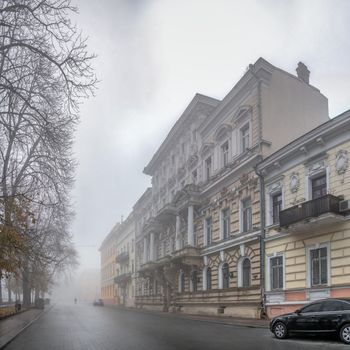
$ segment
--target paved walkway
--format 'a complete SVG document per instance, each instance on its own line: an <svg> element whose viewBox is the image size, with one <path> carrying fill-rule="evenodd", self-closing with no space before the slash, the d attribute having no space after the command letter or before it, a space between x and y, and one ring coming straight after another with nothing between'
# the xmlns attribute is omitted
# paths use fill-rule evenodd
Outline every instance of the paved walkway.
<svg viewBox="0 0 350 350"><path fill-rule="evenodd" d="M25 328L31 324L35 320L36 320L43 311L44 310L33 309L29 309L4 319L0 321L0 350L9 342L15 337Z"/></svg>

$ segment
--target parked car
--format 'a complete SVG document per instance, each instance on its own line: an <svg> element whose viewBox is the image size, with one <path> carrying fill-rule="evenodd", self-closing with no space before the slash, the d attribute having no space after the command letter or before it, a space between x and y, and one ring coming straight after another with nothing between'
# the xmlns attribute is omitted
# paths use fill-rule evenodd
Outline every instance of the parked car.
<svg viewBox="0 0 350 350"><path fill-rule="evenodd" d="M350 299L326 299L310 303L292 313L281 315L272 319L270 323L270 329L277 339L282 339L286 338L293 333L311 333L315 334L326 333L335 333L339 335L341 341L350 345Z"/></svg>
<svg viewBox="0 0 350 350"><path fill-rule="evenodd" d="M93 303L94 306L104 306L104 303L102 299L96 299Z"/></svg>

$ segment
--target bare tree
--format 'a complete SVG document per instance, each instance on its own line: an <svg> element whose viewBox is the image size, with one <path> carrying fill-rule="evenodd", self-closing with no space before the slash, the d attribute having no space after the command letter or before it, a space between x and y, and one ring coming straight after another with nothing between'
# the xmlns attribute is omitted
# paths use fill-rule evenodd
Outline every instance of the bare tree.
<svg viewBox="0 0 350 350"><path fill-rule="evenodd" d="M38 266L34 266L33 262L41 262L41 271L50 276L67 265L73 265L76 261L76 254L72 246L68 228L63 222L71 213L69 202L69 194L74 178L75 161L72 156L73 133L79 120L79 104L82 98L88 97L95 91L96 79L91 64L94 55L88 53L85 39L70 20L70 15L78 10L71 5L70 0L4 0L0 6L0 214L0 271L13 272L20 268L23 272L23 294L28 296L30 271L39 271Z"/></svg>

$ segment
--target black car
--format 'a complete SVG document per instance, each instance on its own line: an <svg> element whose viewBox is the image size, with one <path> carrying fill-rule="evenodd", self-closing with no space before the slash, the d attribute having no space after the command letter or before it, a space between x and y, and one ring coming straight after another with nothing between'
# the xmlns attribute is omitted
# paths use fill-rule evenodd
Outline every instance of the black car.
<svg viewBox="0 0 350 350"><path fill-rule="evenodd" d="M279 339L287 338L292 333L311 333L315 334L324 333L336 333L345 344L350 344L350 298L348 299L327 299L318 301L308 304L292 313L281 315L272 319L270 323L270 331Z"/></svg>

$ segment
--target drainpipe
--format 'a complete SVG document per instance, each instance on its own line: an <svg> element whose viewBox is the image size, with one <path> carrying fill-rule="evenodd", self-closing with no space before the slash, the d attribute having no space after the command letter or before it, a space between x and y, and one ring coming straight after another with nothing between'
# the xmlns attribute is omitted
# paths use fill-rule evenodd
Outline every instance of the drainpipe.
<svg viewBox="0 0 350 350"><path fill-rule="evenodd" d="M255 172L259 178L260 192L260 223L261 227L260 242L260 272L261 292L261 296L262 304L261 308L264 315L266 315L265 291L265 230L266 226L265 213L265 188L264 177L261 172L259 172L256 165L254 168ZM261 159L262 161L262 156Z"/></svg>

